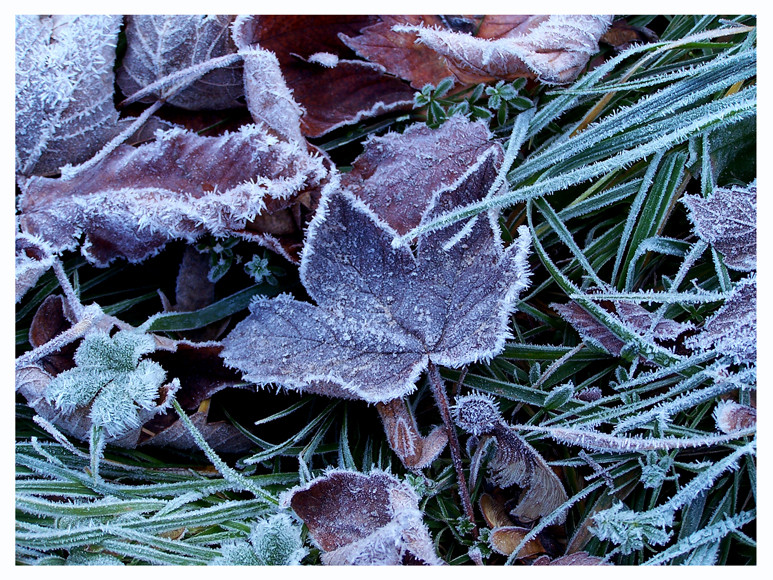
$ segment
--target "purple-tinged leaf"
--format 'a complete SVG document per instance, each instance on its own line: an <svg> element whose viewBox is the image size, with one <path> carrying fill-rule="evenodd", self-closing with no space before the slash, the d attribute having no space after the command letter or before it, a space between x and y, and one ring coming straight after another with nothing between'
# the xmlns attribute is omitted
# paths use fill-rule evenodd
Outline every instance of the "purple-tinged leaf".
<svg viewBox="0 0 773 580"><path fill-rule="evenodd" d="M756 275L752 275L738 283L724 304L713 316L706 320L700 333L689 338L685 343L688 348L704 351L715 349L723 355L732 356L737 363L755 364L757 356L757 319L756 312L757 302L756 297L757 291Z"/></svg>
<svg viewBox="0 0 773 580"><path fill-rule="evenodd" d="M322 561L328 565L397 565L418 560L422 564L438 565L443 564L435 553L432 541L418 508L418 498L410 487L387 473L376 470L367 475L351 471L333 470L304 486L289 490L283 499L307 525L312 539L323 550Z"/></svg>
<svg viewBox="0 0 773 580"><path fill-rule="evenodd" d="M301 263L301 280L316 306L284 295L272 300L258 299L251 306L251 313L224 341L225 363L242 371L246 380L261 384L277 383L282 386L339 397L361 398L369 402L385 402L411 392L430 359L437 364L457 367L494 356L503 349L515 297L527 284L528 232L523 228L517 241L503 250L494 214L478 216L466 224L457 224L421 237L414 255L408 247L392 248L395 232L360 200L331 182L326 188L308 232ZM459 186L435 196L425 213L425 218L484 196L497 173L491 149Z"/></svg>
<svg viewBox="0 0 773 580"><path fill-rule="evenodd" d="M92 262L103 267L119 256L136 263L156 253L168 242L177 239L192 241L206 232L221 237L237 235L269 245L260 235L244 230L255 217L287 206L300 194L318 185L327 173L322 159L293 144L282 142L254 125L246 125L238 132L207 138L179 129L157 133L156 141L136 147L120 146L101 162L68 180L34 177L22 184L20 224L23 230L42 237L57 251L74 249L83 234L82 253Z"/></svg>
<svg viewBox="0 0 773 580"><path fill-rule="evenodd" d="M23 175L40 175L56 173L63 165L85 162L117 133L118 114L113 103L115 49L122 20L121 16L50 16L22 15L16 17L16 172Z"/></svg>
<svg viewBox="0 0 773 580"><path fill-rule="evenodd" d="M725 266L736 270L747 271L756 270L756 220L757 216L756 203L756 181L746 187L734 186L727 188L717 187L709 199L696 195L684 195L683 201L689 210L689 217L694 226L695 233L702 239L712 245L723 255Z"/></svg>
<svg viewBox="0 0 773 580"><path fill-rule="evenodd" d="M620 356L625 344L620 338L576 302L569 302L565 304L552 303L550 307L575 328L585 342L603 350L614 356ZM673 340L686 331L694 327L688 323L681 323L668 319L659 320L655 326L651 329L654 318L653 314L638 304L626 302L614 302L617 313L624 324L634 332L643 336L652 331L652 337L659 341L668 341Z"/></svg>
<svg viewBox="0 0 773 580"><path fill-rule="evenodd" d="M438 192L452 188L468 174L486 155L493 155L498 163L502 160L502 151L499 145L491 142L491 134L484 122L472 123L462 116L458 115L451 118L438 129L431 129L424 124L412 125L403 134L392 133L369 139L365 144L364 152L353 163L352 170L341 177L343 186L356 195L392 228L402 235L419 224L427 206Z"/></svg>
<svg viewBox="0 0 773 580"><path fill-rule="evenodd" d="M135 15L126 17L127 49L117 76L118 85L127 97L170 74L201 64L211 59L236 52L236 47L231 39L230 28L233 17L212 15ZM176 85L172 85L143 100L147 102L163 98L170 104L189 110L222 109L244 106L238 99L244 94L241 63L211 70L178 93Z"/></svg>

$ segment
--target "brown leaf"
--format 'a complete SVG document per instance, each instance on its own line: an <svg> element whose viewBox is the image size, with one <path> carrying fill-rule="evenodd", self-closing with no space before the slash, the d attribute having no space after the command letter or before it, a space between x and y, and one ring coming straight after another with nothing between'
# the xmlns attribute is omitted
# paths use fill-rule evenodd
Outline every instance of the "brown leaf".
<svg viewBox="0 0 773 580"><path fill-rule="evenodd" d="M237 453L245 451L252 447L252 443L237 429L227 421L215 421L210 423L208 419L210 404L210 400L206 398L189 418L207 442L216 452ZM146 423L143 427L139 446L163 447L183 450L198 449L198 445L192 435L181 421L175 417L174 422L168 427L157 433L153 434L154 425Z"/></svg>
<svg viewBox="0 0 773 580"><path fill-rule="evenodd" d="M323 550L322 561L328 565L397 565L414 558L425 564L442 564L435 552L429 532L422 522L422 514L418 508L418 498L411 488L385 472L374 470L368 475L350 471L332 470L301 487L293 488L284 496L284 500L306 524L312 539Z"/></svg>
<svg viewBox="0 0 773 580"><path fill-rule="evenodd" d="M750 406L737 403L731 400L725 400L717 404L714 413L717 428L724 433L729 433L754 427L757 422L757 413L756 409Z"/></svg>
<svg viewBox="0 0 773 580"><path fill-rule="evenodd" d="M569 302L565 304L552 303L550 307L575 328L584 341L602 349L614 356L620 356L625 343L603 324L576 302ZM641 335L649 332L654 318L653 314L638 304L626 302L616 302L614 305L619 316L629 329ZM689 323L681 323L668 319L660 319L652 331L653 338L659 341L667 341L674 340L680 335L694 327Z"/></svg>
<svg viewBox="0 0 773 580"><path fill-rule="evenodd" d="M518 504L510 511L510 515L522 522L531 522L551 513L567 500L567 495L560 480L535 449L521 438L510 428L504 422L494 429L493 434L496 438L497 444L496 453L489 466L491 481L502 489L515 485L522 489ZM562 523L565 518L564 514L554 522Z"/></svg>
<svg viewBox="0 0 773 580"><path fill-rule="evenodd" d="M412 469L419 470L429 466L444 449L448 439L444 427L438 426L425 437L421 436L414 417L404 399L397 398L385 403L377 403L376 407L380 416L391 447L406 467Z"/></svg>
<svg viewBox="0 0 773 580"><path fill-rule="evenodd" d="M29 342L33 348L43 345L72 326L74 318L65 312L65 302L60 295L49 295L41 304L36 311L31 322L29 332ZM42 358L38 363L44 370L53 376L71 368L75 365L73 360L76 344L72 343L53 353Z"/></svg>
<svg viewBox="0 0 773 580"><path fill-rule="evenodd" d="M18 303L28 290L32 288L43 274L53 265L54 258L50 246L41 238L25 233L17 232L15 240L15 290L16 302Z"/></svg>
<svg viewBox="0 0 773 580"><path fill-rule="evenodd" d="M385 74L384 68L376 64L346 59L350 52L338 37L338 33L352 34L373 21L373 17L305 16L252 16L236 20L234 37L240 48L255 47L274 53L284 79L291 90L293 99L306 110L301 120L301 130L306 136L317 137L344 125L358 122L363 118L380 114L396 108L410 108L413 101L413 91L404 82Z"/></svg>
<svg viewBox="0 0 773 580"><path fill-rule="evenodd" d="M489 538L489 544L496 552L502 555L510 556L530 530L528 528L512 526L494 528L491 532ZM527 541L516 557L520 559L529 557L537 554L544 553L545 549L537 538Z"/></svg>
<svg viewBox="0 0 773 580"><path fill-rule="evenodd" d="M429 27L443 26L443 20L438 16L400 15L391 16L379 16L379 22L363 28L359 36L351 37L341 33L340 38L347 46L356 51L358 55L385 68L388 72L408 81L416 89L420 89L427 83L435 85L442 79L449 76L450 72L444 58L427 46L416 43L417 35L397 32L391 29L396 25L421 25Z"/></svg>
<svg viewBox="0 0 773 580"><path fill-rule="evenodd" d="M117 75L118 84L126 97L171 74L221 56L237 52L229 31L234 17L219 15L135 15L126 17L126 34L127 48ZM175 84L143 100L148 103L163 97L170 104L189 110L210 109L224 109L243 106L239 99L244 93L241 64L237 63L210 71L179 92L172 94Z"/></svg>
<svg viewBox="0 0 773 580"><path fill-rule="evenodd" d="M22 187L20 224L24 231L42 236L57 251L76 248L79 235L83 234L82 254L95 264L105 266L118 256L136 262L156 253L168 242L175 239L193 240L207 232L217 236L240 235L261 243L262 237L244 231L245 226L273 202L283 205L309 188L317 186L327 173L322 159L293 144L281 142L254 125L246 125L238 132L215 137L205 137L178 129L158 133L156 141L138 147L120 146L101 162L70 179L30 178Z"/></svg>
<svg viewBox="0 0 773 580"><path fill-rule="evenodd" d="M412 125L403 134L391 133L366 141L364 152L354 161L351 171L342 176L342 185L361 199L383 220L400 235L419 225L428 206L436 195L463 180L487 155L491 155L495 163L500 163L503 155L501 146L492 142L490 133L485 122L469 122L464 116L454 116L437 129L431 129L423 124Z"/></svg>
<svg viewBox="0 0 773 580"><path fill-rule="evenodd" d="M635 44L643 44L655 42L659 40L657 35L650 28L634 26L629 24L624 20L616 20L608 30L600 37L599 41L611 46L618 52L624 51Z"/></svg>
<svg viewBox="0 0 773 580"><path fill-rule="evenodd" d="M573 81L583 69L592 55L598 51L598 40L611 23L611 17L605 16L554 15L547 18L538 15L538 25L530 29L525 23L518 23L519 30L528 29L526 33L513 36L506 34L490 40L452 31L413 25L402 25L395 27L396 31L411 34L418 34L419 41L446 59L450 70L462 84L473 84L498 80L512 80L519 77L534 78L545 84L565 84Z"/></svg>

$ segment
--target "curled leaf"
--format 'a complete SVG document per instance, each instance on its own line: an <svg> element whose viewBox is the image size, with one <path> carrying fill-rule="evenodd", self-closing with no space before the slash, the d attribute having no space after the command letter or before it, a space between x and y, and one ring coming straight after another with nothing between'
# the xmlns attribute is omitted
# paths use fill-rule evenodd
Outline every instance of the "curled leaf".
<svg viewBox="0 0 773 580"><path fill-rule="evenodd" d="M284 500L307 525L311 538L323 550L322 561L328 565L398 565L417 560L422 564L438 565L442 563L435 553L432 541L418 508L418 498L410 487L387 473L376 470L367 475L350 471L332 470L315 479L305 486L292 489L286 494Z"/></svg>
<svg viewBox="0 0 773 580"><path fill-rule="evenodd" d="M211 59L236 52L230 33L230 27L233 17L213 15L135 15L126 17L126 31L127 49L117 76L118 85L127 97L139 90L171 74L206 62ZM172 105L191 110L212 109L224 109L244 105L238 100L244 93L241 63L214 69L185 87L182 91L176 93L177 85L169 85L144 101L150 101L162 98Z"/></svg>
<svg viewBox="0 0 773 580"><path fill-rule="evenodd" d="M27 291L35 285L38 280L53 264L54 259L51 247L40 237L24 233L17 233L15 241L15 290L16 302L18 303Z"/></svg>
<svg viewBox="0 0 773 580"><path fill-rule="evenodd" d="M755 363L757 356L757 318L756 314L757 304L757 291L756 275L752 275L738 283L722 307L712 316L706 320L700 333L691 337L685 341L686 347L704 351L715 349L725 355L733 357L739 363Z"/></svg>
<svg viewBox="0 0 773 580"><path fill-rule="evenodd" d="M85 162L117 133L118 114L113 103L115 50L122 21L120 16L85 15L81 16L53 16L19 15L16 19L16 172L25 175L41 175L55 173L64 165Z"/></svg>
<svg viewBox="0 0 773 580"><path fill-rule="evenodd" d="M714 246L723 255L726 266L735 270L750 271L756 269L756 220L757 216L756 199L756 181L746 187L734 186L727 188L717 187L709 198L696 195L684 195L683 201L689 210L689 215L696 233L700 238Z"/></svg>
<svg viewBox="0 0 773 580"><path fill-rule="evenodd" d="M503 36L493 39L476 38L468 34L417 25L399 25L392 27L395 31L417 35L420 42L445 58L451 71L462 83L471 84L496 80L512 80L520 77L537 79L546 84L565 84L571 82L579 75L591 56L598 51L598 40L611 23L611 16L553 15L546 17L536 16L538 24L522 34L523 26L512 36Z"/></svg>
<svg viewBox="0 0 773 580"><path fill-rule="evenodd" d="M410 108L413 100L413 92L407 84L386 74L384 68L377 64L345 58L352 54L339 39L338 34L355 34L363 26L372 23L374 17L366 16L250 16L237 19L234 29L234 38L245 57L245 71L247 75L247 97L249 103L253 91L262 92L259 81L250 86L249 76L260 77L249 72L251 54L244 49L260 50L273 53L285 82L292 92L292 98L305 110L301 122L301 130L305 136L317 137L345 125L398 108Z"/></svg>
<svg viewBox="0 0 773 580"><path fill-rule="evenodd" d="M440 365L459 366L495 355L503 348L514 298L527 284L528 231L522 227L518 240L503 250L494 214L482 216L420 237L415 256L410 248L391 246L396 233L360 200L331 182L309 227L300 270L302 282L316 305L295 300L286 294L271 300L257 299L250 305L251 315L239 324L224 341L226 364L242 371L246 380L261 384L275 383L283 386L339 397L359 398L371 402L385 402L411 392L430 359ZM495 177L494 155L488 154L451 190L438 192L424 213L424 220L484 195Z"/></svg>
<svg viewBox="0 0 773 580"><path fill-rule="evenodd" d="M138 147L120 146L101 162L68 180L37 177L29 179L22 187L20 224L23 230L41 236L57 251L76 248L79 235L85 235L81 252L96 265L105 266L119 256L135 262L157 253L167 242L177 239L192 241L207 232L217 236L237 235L270 245L266 237L245 230L249 222L261 214L285 207L294 198L319 184L326 174L322 159L312 155L292 144L281 142L255 125L246 125L237 132L215 137L205 137L179 129L157 133L155 141Z"/></svg>
<svg viewBox="0 0 773 580"><path fill-rule="evenodd" d="M429 466L445 448L448 438L443 426L438 426L425 437L420 434L414 417L404 399L398 398L384 403L377 403L376 407L380 416L390 445L406 467L410 469L422 469Z"/></svg>

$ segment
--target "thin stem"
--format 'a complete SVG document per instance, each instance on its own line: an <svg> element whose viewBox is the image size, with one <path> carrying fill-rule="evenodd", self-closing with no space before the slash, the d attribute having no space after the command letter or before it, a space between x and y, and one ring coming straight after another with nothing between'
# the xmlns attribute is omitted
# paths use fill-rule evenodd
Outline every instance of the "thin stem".
<svg viewBox="0 0 773 580"><path fill-rule="evenodd" d="M55 259L52 265L53 270L64 294L65 298L75 317L79 321L83 318L84 308L82 304L77 296L60 260L59 259Z"/></svg>
<svg viewBox="0 0 773 580"><path fill-rule="evenodd" d="M444 384L439 372L431 359L428 364L428 374L437 406L440 412L445 426L453 462L457 477L458 490L465 514L474 526L472 531L473 537L477 538L478 534L472 505L462 464L460 445L451 416L450 408Z"/></svg>

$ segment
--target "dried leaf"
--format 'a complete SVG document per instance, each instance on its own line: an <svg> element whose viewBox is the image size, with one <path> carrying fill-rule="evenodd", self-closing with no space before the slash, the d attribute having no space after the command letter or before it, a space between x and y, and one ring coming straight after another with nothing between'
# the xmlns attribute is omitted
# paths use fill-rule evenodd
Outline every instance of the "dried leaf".
<svg viewBox="0 0 773 580"><path fill-rule="evenodd" d="M422 25L426 27L441 27L444 21L438 16L400 15L391 16L385 15L378 17L380 21L362 29L360 36L350 37L341 33L340 38L350 48L356 51L359 56L382 66L390 73L409 81L414 89L420 89L426 84L436 84L450 74L444 58L427 46L416 43L417 35L397 32L392 29L396 25Z"/></svg>
<svg viewBox="0 0 773 580"><path fill-rule="evenodd" d="M494 39L477 38L468 34L414 25L396 25L393 30L404 33L417 34L420 42L446 59L449 69L462 84L473 84L495 80L512 80L519 77L534 78L546 84L565 84L573 81L583 69L592 55L598 51L598 40L612 22L610 16L553 15L546 18L538 16L538 25L517 36L504 35Z"/></svg>
<svg viewBox="0 0 773 580"><path fill-rule="evenodd" d="M714 416L716 423L718 429L725 433L730 433L751 428L755 426L757 422L757 413L756 409L747 405L742 405L731 400L726 400L718 403L714 411Z"/></svg>
<svg viewBox="0 0 773 580"><path fill-rule="evenodd" d="M385 403L377 403L376 407L380 416L391 447L407 468L419 470L429 466L445 448L448 439L444 427L438 426L425 437L421 436L414 417L403 398L397 398Z"/></svg>
<svg viewBox="0 0 773 580"><path fill-rule="evenodd" d="M435 553L431 537L422 520L422 514L418 508L418 498L411 488L385 472L374 470L368 475L344 470L331 470L302 487L293 488L284 496L284 500L306 524L312 539L323 550L322 561L328 565L399 565L413 557L425 564L436 565L443 564Z"/></svg>
<svg viewBox="0 0 773 580"><path fill-rule="evenodd" d="M616 20L612 25L601 37L598 41L612 46L617 52L621 52L629 48L634 45L655 42L659 40L657 34L648 28L630 25L624 20Z"/></svg>
<svg viewBox="0 0 773 580"><path fill-rule="evenodd" d="M415 256L409 248L391 246L395 233L360 200L331 182L309 227L301 265L301 280L316 305L297 301L285 294L270 300L257 298L251 305L251 315L237 326L224 341L225 363L242 371L246 380L259 384L274 384L334 396L360 398L370 402L385 402L411 392L430 359L440 365L459 366L493 356L503 347L514 298L527 283L528 232L522 227L520 239L503 251L495 215L481 215L466 224L458 224L420 237ZM454 189L435 197L423 215L427 220L449 209L483 197L496 175L492 155L485 156Z"/></svg>
<svg viewBox="0 0 773 580"><path fill-rule="evenodd" d="M477 167L483 158L490 155L499 163L503 157L501 147L491 142L491 135L486 124L482 122L472 123L462 116L458 115L451 118L438 129L431 129L424 124L412 125L403 134L391 133L367 140L363 153L354 161L351 172L342 175L342 185L363 201L383 220L401 235L418 226L429 202L443 190L452 188L467 177L471 168Z"/></svg>
<svg viewBox="0 0 773 580"><path fill-rule="evenodd" d="M755 364L757 356L757 318L756 314L757 302L756 297L757 291L756 275L754 274L737 284L723 306L711 317L706 320L700 333L689 338L684 342L688 348L706 351L715 349L724 355L733 357L736 362L740 363Z"/></svg>
<svg viewBox="0 0 773 580"><path fill-rule="evenodd" d="M317 137L344 125L358 122L363 118L380 114L398 108L410 108L413 101L413 90L400 80L385 74L384 68L376 64L342 58L349 55L349 51L338 37L338 33L352 34L373 21L373 16L253 16L237 20L234 32L235 41L245 55L245 72L250 65L245 49L251 47L273 52L295 103L299 103L305 112L301 120L301 130L305 136ZM256 81L255 91L260 91L260 81ZM247 94L249 102L251 90L248 86ZM253 75L259 80L262 73ZM329 56L320 58L320 52Z"/></svg>
<svg viewBox="0 0 773 580"><path fill-rule="evenodd" d="M756 220L757 216L756 201L756 180L747 187L733 186L729 188L716 188L711 197L707 198L697 195L684 195L683 201L689 210L689 216L696 234L702 239L712 245L723 255L725 264L730 268L743 271L756 270Z"/></svg>
<svg viewBox="0 0 773 580"><path fill-rule="evenodd" d="M49 295L41 304L35 313L31 322L28 336L31 346L35 348L46 343L72 326L75 318L65 310L66 304L62 297L58 295ZM73 367L75 363L73 359L77 344L71 343L39 360L38 363L45 371L54 376Z"/></svg>
<svg viewBox="0 0 773 580"><path fill-rule="evenodd" d="M127 49L117 76L118 85L126 96L130 96L139 90L171 74L221 56L234 53L236 49L230 35L231 16L203 15L135 15L126 17L126 29ZM174 93L177 85L170 86L143 100L149 102L158 99L164 99L170 104L189 110L222 109L243 106L239 99L244 93L241 65L236 64L212 70L179 92Z"/></svg>
<svg viewBox="0 0 773 580"><path fill-rule="evenodd" d="M511 515L521 522L531 522L552 512L567 500L567 495L560 480L535 449L504 424L499 424L492 433L497 442L496 453L489 466L490 479L496 485L505 488L516 485L523 489L518 505L510 511ZM563 523L565 515L556 519L555 523Z"/></svg>
<svg viewBox="0 0 773 580"><path fill-rule="evenodd" d="M570 302L565 304L552 303L550 307L575 328L580 335L584 342L600 348L614 356L620 356L625 344L621 339L589 313L576 302ZM615 302L614 305L619 316L629 329L643 336L651 330L652 323L655 319L653 314L638 304L623 302ZM659 341L667 341L674 340L680 335L694 327L689 323L681 323L668 319L660 319L652 330L652 337Z"/></svg>
<svg viewBox="0 0 773 580"><path fill-rule="evenodd" d="M205 137L179 129L158 133L156 141L138 147L120 146L101 162L68 180L33 177L22 185L23 195L20 201L22 229L48 241L56 251L76 248L79 235L83 234L82 254L95 264L105 266L117 257L124 257L135 263L158 252L168 242L175 239L193 240L207 232L217 236L239 235L269 245L268 239L244 230L247 223L273 205L282 208L291 200L308 189L317 186L327 173L323 161L292 144L281 142L254 125L246 125L238 132L215 137Z"/></svg>
<svg viewBox="0 0 773 580"><path fill-rule="evenodd" d="M16 302L18 303L28 290L32 288L43 274L53 265L54 260L52 248L40 237L25 233L17 232L15 240L15 290Z"/></svg>
<svg viewBox="0 0 773 580"><path fill-rule="evenodd" d="M501 555L510 556L530 530L528 528L513 526L493 528L489 537L489 543L492 549ZM526 558L538 554L544 553L545 549L539 541L535 538L527 542L519 552L517 558Z"/></svg>
<svg viewBox="0 0 773 580"><path fill-rule="evenodd" d="M22 15L16 17L16 172L25 175L41 175L55 173L64 165L85 162L117 133L118 114L113 103L115 49L122 20L121 16L48 16Z"/></svg>

